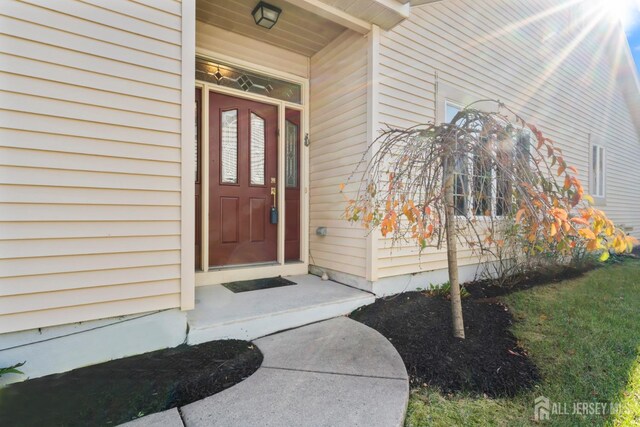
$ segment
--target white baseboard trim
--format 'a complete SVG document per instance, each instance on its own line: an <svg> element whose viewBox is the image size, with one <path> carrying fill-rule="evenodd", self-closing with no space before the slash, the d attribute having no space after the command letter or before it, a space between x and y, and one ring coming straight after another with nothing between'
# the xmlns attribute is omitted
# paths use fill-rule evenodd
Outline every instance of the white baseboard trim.
<svg viewBox="0 0 640 427"><path fill-rule="evenodd" d="M377 297L381 297L393 295L405 292L427 289L434 285L439 285L448 281L448 269L442 269L382 278L374 282L368 281L365 278L312 265L310 265L309 270L310 274L321 276L325 271L331 280L342 284L374 293ZM479 264L472 264L459 267L459 279L461 283L471 281L475 279L479 270Z"/></svg>

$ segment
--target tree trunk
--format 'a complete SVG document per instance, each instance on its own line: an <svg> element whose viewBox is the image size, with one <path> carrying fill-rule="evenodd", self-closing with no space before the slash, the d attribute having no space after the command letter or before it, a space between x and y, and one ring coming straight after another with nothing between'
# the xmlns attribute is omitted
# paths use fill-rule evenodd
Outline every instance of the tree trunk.
<svg viewBox="0 0 640 427"><path fill-rule="evenodd" d="M454 337L464 339L465 337L459 280L458 278L457 247L454 198L454 160L450 154L445 160L445 177L444 188L445 210L445 225L447 248L448 272L449 276L452 320L453 333Z"/></svg>

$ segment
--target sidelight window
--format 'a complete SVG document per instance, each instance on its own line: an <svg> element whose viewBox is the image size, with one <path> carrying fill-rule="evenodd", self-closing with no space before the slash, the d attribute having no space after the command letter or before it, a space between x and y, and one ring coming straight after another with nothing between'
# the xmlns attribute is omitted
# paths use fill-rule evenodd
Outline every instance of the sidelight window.
<svg viewBox="0 0 640 427"><path fill-rule="evenodd" d="M285 150L285 183L287 188L294 188L298 187L298 140L299 130L298 125L286 119Z"/></svg>

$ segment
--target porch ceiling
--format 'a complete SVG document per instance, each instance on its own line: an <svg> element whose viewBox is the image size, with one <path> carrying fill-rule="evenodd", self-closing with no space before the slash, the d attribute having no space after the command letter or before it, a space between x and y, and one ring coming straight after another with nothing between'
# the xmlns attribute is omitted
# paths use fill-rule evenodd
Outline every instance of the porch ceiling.
<svg viewBox="0 0 640 427"><path fill-rule="evenodd" d="M387 30L392 28L409 16L411 3L409 0L321 0L322 3L347 13L358 19L377 25L383 29Z"/></svg>
<svg viewBox="0 0 640 427"><path fill-rule="evenodd" d="M270 31L255 25L251 12L259 0L196 0L196 19L212 25L278 46L306 56L311 56L329 43L345 30L345 27L292 4L283 0L269 0L268 3L283 9L278 22Z"/></svg>
<svg viewBox="0 0 640 427"><path fill-rule="evenodd" d="M360 20L377 25L384 30L389 30L404 20L409 17L411 7L425 4L438 2L444 0L287 0L296 2L303 1L310 2L319 1L328 6L347 13Z"/></svg>

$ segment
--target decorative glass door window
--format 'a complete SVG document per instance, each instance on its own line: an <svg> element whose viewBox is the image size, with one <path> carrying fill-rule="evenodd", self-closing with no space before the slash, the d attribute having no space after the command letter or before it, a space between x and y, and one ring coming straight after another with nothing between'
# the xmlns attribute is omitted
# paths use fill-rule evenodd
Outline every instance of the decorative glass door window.
<svg viewBox="0 0 640 427"><path fill-rule="evenodd" d="M250 181L251 185L265 185L265 121L259 116L252 112L250 122Z"/></svg>
<svg viewBox="0 0 640 427"><path fill-rule="evenodd" d="M285 126L285 184L287 188L294 188L298 187L298 139L299 129L297 125L286 119Z"/></svg>
<svg viewBox="0 0 640 427"><path fill-rule="evenodd" d="M237 184L238 180L238 114L237 110L221 111L221 182L225 184Z"/></svg>
<svg viewBox="0 0 640 427"><path fill-rule="evenodd" d="M202 58L196 58L196 79L226 87L298 104L302 104L302 89L301 85L289 82L236 67L217 62L213 62Z"/></svg>

